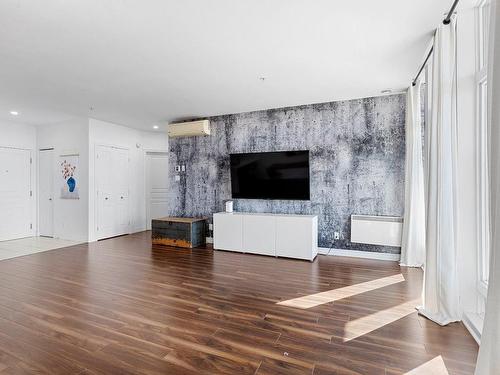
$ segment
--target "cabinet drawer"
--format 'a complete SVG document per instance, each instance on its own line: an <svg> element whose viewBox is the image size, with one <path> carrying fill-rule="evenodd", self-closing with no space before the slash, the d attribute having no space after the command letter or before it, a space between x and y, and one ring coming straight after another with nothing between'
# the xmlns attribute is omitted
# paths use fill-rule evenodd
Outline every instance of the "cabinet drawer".
<svg viewBox="0 0 500 375"><path fill-rule="evenodd" d="M316 221L311 222L311 219L307 218L293 217L278 217L276 223L276 252L277 256L302 259L312 260L316 254L310 250L317 247L314 234Z"/></svg>
<svg viewBox="0 0 500 375"><path fill-rule="evenodd" d="M214 248L222 250L239 251L243 251L243 232L242 234L243 218L239 215L219 215L215 214L213 218L214 230Z"/></svg>
<svg viewBox="0 0 500 375"><path fill-rule="evenodd" d="M243 218L243 251L250 253L265 255L276 256L276 218L272 216L264 216L250 215Z"/></svg>

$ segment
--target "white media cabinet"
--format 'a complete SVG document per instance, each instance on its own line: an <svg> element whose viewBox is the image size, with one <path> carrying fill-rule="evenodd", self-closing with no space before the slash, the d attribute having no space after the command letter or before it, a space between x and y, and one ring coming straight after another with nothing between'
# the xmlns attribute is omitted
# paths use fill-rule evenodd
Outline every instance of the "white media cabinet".
<svg viewBox="0 0 500 375"><path fill-rule="evenodd" d="M231 213L221 212L213 215L214 249L290 258L301 259L313 261L318 252L318 220L316 215L294 215L259 213L241 213L237 212Z"/></svg>

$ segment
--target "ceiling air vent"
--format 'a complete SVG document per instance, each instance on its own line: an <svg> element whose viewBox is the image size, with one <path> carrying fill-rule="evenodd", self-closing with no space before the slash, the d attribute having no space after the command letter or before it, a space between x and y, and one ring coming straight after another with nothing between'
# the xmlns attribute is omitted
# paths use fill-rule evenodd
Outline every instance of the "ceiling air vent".
<svg viewBox="0 0 500 375"><path fill-rule="evenodd" d="M172 123L168 125L168 136L172 138L177 137L182 137L201 136L210 135L210 120L200 120L198 121L187 122L179 123Z"/></svg>

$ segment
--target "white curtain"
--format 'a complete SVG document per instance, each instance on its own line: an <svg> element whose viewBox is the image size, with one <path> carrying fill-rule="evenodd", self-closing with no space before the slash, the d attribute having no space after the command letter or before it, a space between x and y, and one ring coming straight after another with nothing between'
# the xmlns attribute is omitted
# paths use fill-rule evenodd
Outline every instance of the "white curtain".
<svg viewBox="0 0 500 375"><path fill-rule="evenodd" d="M457 96L456 17L453 17L449 25L441 25L435 34L432 68L432 114L430 123L426 128L426 168L425 172L426 238L426 259L424 273L423 305L418 308L419 313L441 325L460 320L459 309L459 287L456 262L457 255L456 248L457 208L456 197L457 139Z"/></svg>
<svg viewBox="0 0 500 375"><path fill-rule="evenodd" d="M419 80L415 86L410 86L407 93L406 128L406 153L405 176L405 205L404 220L402 240L401 259L400 264L403 266L418 267L422 267L425 261L425 214L424 191L423 158L422 160L422 142L421 107L420 92L421 84Z"/></svg>
<svg viewBox="0 0 500 375"><path fill-rule="evenodd" d="M489 285L487 298L485 319L481 339L481 343L475 375L485 375L500 374L500 24L500 6L497 1L491 0L490 42L488 82L489 96L489 130L488 134L489 140L490 184L490 220L491 236Z"/></svg>

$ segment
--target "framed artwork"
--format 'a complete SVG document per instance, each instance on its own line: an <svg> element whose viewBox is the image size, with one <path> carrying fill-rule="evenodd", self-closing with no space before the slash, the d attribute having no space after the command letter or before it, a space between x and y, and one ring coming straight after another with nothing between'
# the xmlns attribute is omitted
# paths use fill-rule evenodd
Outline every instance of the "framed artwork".
<svg viewBox="0 0 500 375"><path fill-rule="evenodd" d="M60 155L60 183L61 199L79 199L79 154L71 154L67 155Z"/></svg>

